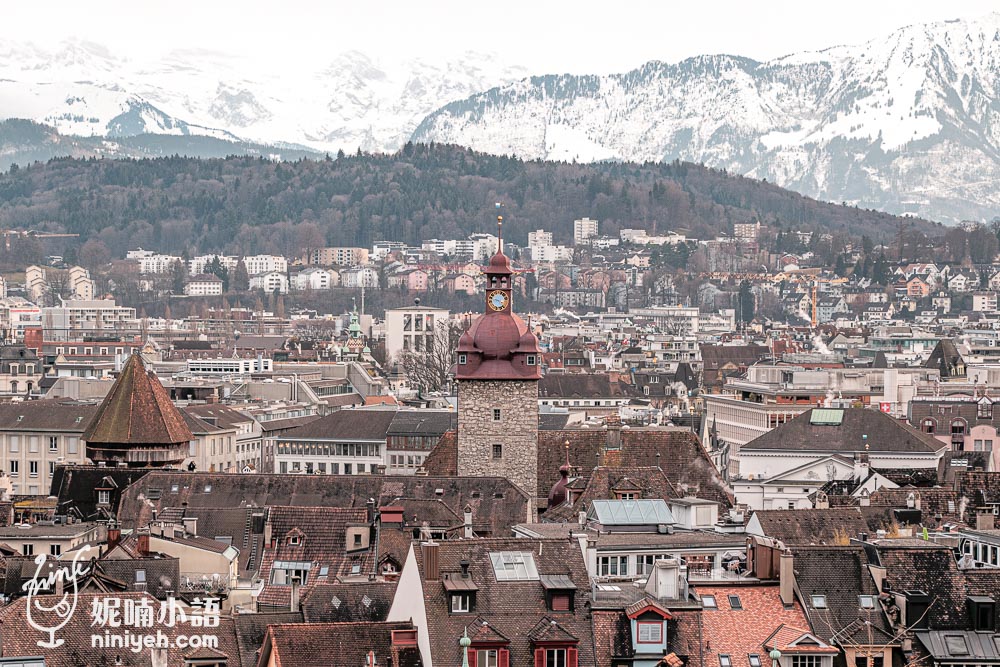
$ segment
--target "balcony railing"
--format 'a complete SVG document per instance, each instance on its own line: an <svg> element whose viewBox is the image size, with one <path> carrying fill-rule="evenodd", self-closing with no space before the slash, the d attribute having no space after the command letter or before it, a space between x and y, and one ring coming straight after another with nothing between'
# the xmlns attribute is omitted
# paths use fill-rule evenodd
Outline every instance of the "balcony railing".
<svg viewBox="0 0 1000 667"><path fill-rule="evenodd" d="M214 573L198 573L180 572L179 591L183 593L200 593L220 595L224 595L229 592L230 584L228 574Z"/></svg>

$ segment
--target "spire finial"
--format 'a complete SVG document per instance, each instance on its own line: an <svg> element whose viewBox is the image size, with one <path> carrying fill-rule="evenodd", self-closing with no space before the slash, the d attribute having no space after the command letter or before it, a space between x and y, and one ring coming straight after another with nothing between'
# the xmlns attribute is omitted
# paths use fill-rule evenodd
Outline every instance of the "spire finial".
<svg viewBox="0 0 1000 667"><path fill-rule="evenodd" d="M498 254L503 254L502 225L503 221L502 210L503 202L495 202L495 208L497 212L498 240Z"/></svg>

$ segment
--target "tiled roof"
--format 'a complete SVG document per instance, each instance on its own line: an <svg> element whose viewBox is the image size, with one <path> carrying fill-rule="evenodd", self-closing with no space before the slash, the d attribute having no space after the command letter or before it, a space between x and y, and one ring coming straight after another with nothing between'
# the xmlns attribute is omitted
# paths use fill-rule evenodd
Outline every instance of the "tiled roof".
<svg viewBox="0 0 1000 667"><path fill-rule="evenodd" d="M505 538L445 541L439 543L439 567L441 574L461 572L460 561L469 560L469 577L478 588L474 615L450 614L442 581L422 581L429 632L430 650L436 664L452 665L461 662L457 639L467 627L477 622L475 613L481 617L478 623L486 622L499 634L510 639L510 665L531 665L532 641L528 635L553 632L563 638L573 637L579 640L579 665L594 665L592 631L589 615L590 582L579 546L566 540L541 540ZM559 574L568 576L576 586L574 612L551 612L546 607L544 589L539 581L497 581L492 567L490 552L531 552L539 575ZM424 562L420 547L415 546L413 551L421 578L424 577ZM542 630L540 621L545 618L557 621L558 627L553 630Z"/></svg>
<svg viewBox="0 0 1000 667"><path fill-rule="evenodd" d="M950 548L921 540L879 540L876 545L880 565L886 568L886 580L892 591L921 590L931 595L934 601L929 608L927 621L933 629L963 629L968 627L965 581Z"/></svg>
<svg viewBox="0 0 1000 667"><path fill-rule="evenodd" d="M759 522L764 535L778 540L787 545L831 545L836 543L838 539L835 532L850 538L855 538L860 533L875 534L879 529L888 530L892 527L893 518L888 508L878 507L839 507L827 509L792 510L757 510L753 515Z"/></svg>
<svg viewBox="0 0 1000 667"><path fill-rule="evenodd" d="M280 437L287 438L310 439L347 440L359 439L364 440L385 440L390 427L395 417L395 410L339 410L324 417L286 432Z"/></svg>
<svg viewBox="0 0 1000 667"><path fill-rule="evenodd" d="M715 595L718 609L701 612L703 649L706 656L730 655L733 667L750 667L748 654L759 654L766 664L767 651L764 646L765 641L783 624L803 628L809 627L803 611L797 602L790 608L785 608L780 599L778 585L751 585L747 586L697 586L697 593ZM729 595L739 596L742 610L730 609ZM705 664L712 664L710 657Z"/></svg>
<svg viewBox="0 0 1000 667"><path fill-rule="evenodd" d="M239 667L256 667L259 656L259 651L267 634L268 626L274 624L303 623L303 616L301 612L292 613L288 612L265 613L251 613L237 614L233 616L237 641L239 648ZM227 667L238 667L231 659Z"/></svg>
<svg viewBox="0 0 1000 667"><path fill-rule="evenodd" d="M88 443L111 444L185 444L194 439L183 418L156 377L147 372L139 354L132 354L84 433L84 438Z"/></svg>
<svg viewBox="0 0 1000 667"><path fill-rule="evenodd" d="M362 475L275 475L261 474L243 475L203 472L153 471L123 492L118 519L124 528L142 527L151 521L154 509L161 515L167 507L209 508L258 508L276 505L290 505L300 507L363 507L369 498L374 498L380 507L400 497L440 500L460 517L467 505L472 507L475 530L480 534L508 535L512 526L525 521L528 515L528 498L505 477L441 477ZM153 488L160 490L159 498L151 498L147 491Z"/></svg>
<svg viewBox="0 0 1000 667"><path fill-rule="evenodd" d="M615 498L614 489L626 480L639 489L641 498L656 498L669 499L681 496L661 469L657 467L614 468L599 466L592 470L586 480L586 486L573 505L564 504L545 512L543 518L547 521L564 521L573 518L580 508L591 506L594 500Z"/></svg>
<svg viewBox="0 0 1000 667"><path fill-rule="evenodd" d="M420 667L422 663L416 646L394 651L391 640L393 630L414 630L411 622L383 622L379 623L314 623L273 625L269 627L266 640L275 667L317 667L365 665L369 652L374 652L377 666L391 664L395 667Z"/></svg>
<svg viewBox="0 0 1000 667"><path fill-rule="evenodd" d="M385 621L397 587L397 582L383 582L344 583L336 582L319 583L304 592L301 599L302 612L307 622L372 622Z"/></svg>
<svg viewBox="0 0 1000 667"><path fill-rule="evenodd" d="M542 378L539 384L539 397L578 398L596 398L625 397L636 394L627 383L618 380L612 381L612 376L605 373L550 373Z"/></svg>
<svg viewBox="0 0 1000 667"><path fill-rule="evenodd" d="M879 595L868 569L869 562L865 550L859 545L845 546L793 547L795 579L804 604L809 606L808 614L814 634L828 641L835 635L841 644L890 643L893 633L881 609L869 610L860 608L858 595ZM825 595L825 609L813 605L812 595Z"/></svg>
<svg viewBox="0 0 1000 667"><path fill-rule="evenodd" d="M373 571L372 549L348 552L346 538L348 526L366 526L366 509L360 508L270 506L268 520L272 527L272 546L266 546L260 569L260 577L264 582L264 587L257 599L259 606L289 608L291 592L291 585L276 585L271 583L271 571L275 561L310 562L312 566L301 590L305 590L323 581L320 568L328 567L325 581L331 581L341 576L364 576ZM294 532L299 544L291 544L288 538ZM351 573L354 566L359 568L357 572Z"/></svg>
<svg viewBox="0 0 1000 667"><path fill-rule="evenodd" d="M0 431L61 431L82 434L99 408L96 404L46 399L12 404L0 404Z"/></svg>
<svg viewBox="0 0 1000 667"><path fill-rule="evenodd" d="M742 446L742 451L757 450L782 450L836 452L865 452L865 442L870 452L934 453L946 446L931 435L922 433L878 410L859 408L842 409L842 422L838 425L812 424L812 416L815 410L811 409Z"/></svg>

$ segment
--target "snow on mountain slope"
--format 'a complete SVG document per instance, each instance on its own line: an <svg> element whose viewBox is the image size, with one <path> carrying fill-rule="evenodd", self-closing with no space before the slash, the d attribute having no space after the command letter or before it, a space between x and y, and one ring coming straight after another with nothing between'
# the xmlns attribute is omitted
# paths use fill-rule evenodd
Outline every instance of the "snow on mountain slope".
<svg viewBox="0 0 1000 667"><path fill-rule="evenodd" d="M209 50L178 50L153 63L140 63L118 57L99 45L75 40L49 52L32 45L0 43L0 118L25 118L52 125L62 133L83 136L127 136L142 133L167 134L198 134L233 140L237 138L263 143L299 144L320 150L396 150L405 142L420 120L440 105L524 76L523 69L502 66L492 55L469 53L459 61L437 65L418 60L384 64L358 52L345 52L319 68L287 72L269 72L247 61Z"/></svg>
<svg viewBox="0 0 1000 667"><path fill-rule="evenodd" d="M1000 14L980 19L911 26L869 43L793 55L763 63L735 56L700 56L674 64L651 62L626 74L603 76L543 76L515 82L451 103L426 118L412 134L415 141L452 142L493 153L512 153L527 158L574 159L691 160L766 179L818 198L949 220L968 218L988 219L1000 212L1000 191L994 185L1000 177Z"/></svg>

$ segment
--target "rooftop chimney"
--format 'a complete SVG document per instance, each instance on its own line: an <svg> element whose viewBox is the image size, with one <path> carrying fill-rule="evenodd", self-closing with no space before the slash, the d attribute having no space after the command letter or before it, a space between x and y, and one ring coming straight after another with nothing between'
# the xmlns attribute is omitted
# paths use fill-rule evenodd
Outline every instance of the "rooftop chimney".
<svg viewBox="0 0 1000 667"><path fill-rule="evenodd" d="M141 533L137 535L137 551L140 556L147 556L150 552L150 538L149 533Z"/></svg>
<svg viewBox="0 0 1000 667"><path fill-rule="evenodd" d="M779 593L783 605L790 608L794 603L794 580L793 557L792 552L786 549L780 556L779 573Z"/></svg>
<svg viewBox="0 0 1000 667"><path fill-rule="evenodd" d="M440 579L439 552L439 545L435 542L430 541L421 543L421 547L424 564L425 579L428 581L436 581Z"/></svg>
<svg viewBox="0 0 1000 667"><path fill-rule="evenodd" d="M993 512L990 508L977 508L976 513L976 530L995 530L995 520Z"/></svg>
<svg viewBox="0 0 1000 667"><path fill-rule="evenodd" d="M462 578L469 578L469 572L470 562L466 559L461 559L460 564L462 574Z"/></svg>
<svg viewBox="0 0 1000 667"><path fill-rule="evenodd" d="M473 527L472 529L473 512L471 506L467 504L464 509L464 518L463 522L464 528L464 537L468 539L473 538Z"/></svg>
<svg viewBox="0 0 1000 667"><path fill-rule="evenodd" d="M293 576L291 580L290 610L293 614L299 610L299 604L300 586L301 580L299 576Z"/></svg>
<svg viewBox="0 0 1000 667"><path fill-rule="evenodd" d="M121 532L120 528L109 528L107 534L107 546L109 550L115 547L119 543L121 536Z"/></svg>
<svg viewBox="0 0 1000 667"><path fill-rule="evenodd" d="M197 517L191 516L185 516L182 520L184 528L185 535L197 536Z"/></svg>

